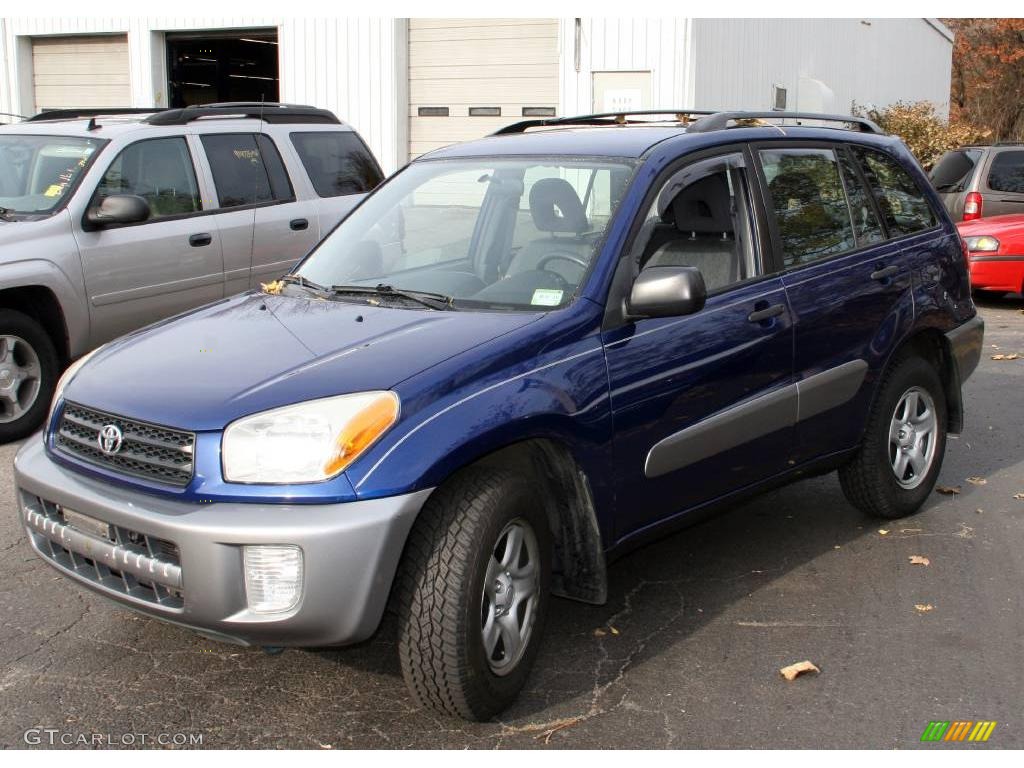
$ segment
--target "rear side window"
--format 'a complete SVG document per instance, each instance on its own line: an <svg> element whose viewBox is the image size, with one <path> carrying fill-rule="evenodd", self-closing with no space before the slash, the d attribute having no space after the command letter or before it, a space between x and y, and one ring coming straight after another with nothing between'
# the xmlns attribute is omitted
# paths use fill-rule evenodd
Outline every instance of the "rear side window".
<svg viewBox="0 0 1024 768"><path fill-rule="evenodd" d="M856 242L836 156L831 149L784 149L760 151L759 155L768 187L769 195L782 246L784 267L788 268L808 263L855 248Z"/></svg>
<svg viewBox="0 0 1024 768"><path fill-rule="evenodd" d="M990 167L988 179L988 187L995 191L1014 193L1024 193L1024 151L1002 151L995 154Z"/></svg>
<svg viewBox="0 0 1024 768"><path fill-rule="evenodd" d="M937 191L944 193L962 192L968 183L977 164L983 153L980 149L969 148L951 151L943 155L930 174L930 178Z"/></svg>
<svg viewBox="0 0 1024 768"><path fill-rule="evenodd" d="M841 173L849 204L856 242L859 247L883 241L885 237L883 230L865 187L852 159L845 151L840 151L839 156Z"/></svg>
<svg viewBox="0 0 1024 768"><path fill-rule="evenodd" d="M858 147L853 151L861 161L864 172L891 237L908 235L934 226L938 222L922 191L907 171L895 159L876 151Z"/></svg>
<svg viewBox="0 0 1024 768"><path fill-rule="evenodd" d="M115 158L104 175L96 191L92 204L97 206L104 197L117 194L139 195L149 203L152 219L192 213L202 209L200 196L190 152L183 136L142 140L129 145Z"/></svg>
<svg viewBox="0 0 1024 768"><path fill-rule="evenodd" d="M376 162L359 137L351 131L332 132L291 132L291 139L317 194L321 197L330 197L365 193L370 191L382 181L382 175Z"/></svg>
<svg viewBox="0 0 1024 768"><path fill-rule="evenodd" d="M208 134L200 137L210 163L220 207L225 208L286 201L293 199L293 192L279 152L270 138L264 135L247 134Z"/></svg>

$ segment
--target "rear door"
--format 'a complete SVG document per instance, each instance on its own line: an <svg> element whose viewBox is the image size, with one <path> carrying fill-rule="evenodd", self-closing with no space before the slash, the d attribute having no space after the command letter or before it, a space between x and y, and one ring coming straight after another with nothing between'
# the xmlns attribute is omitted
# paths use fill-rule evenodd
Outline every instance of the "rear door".
<svg viewBox="0 0 1024 768"><path fill-rule="evenodd" d="M224 273L220 238L213 218L205 214L202 191L186 137L167 136L136 141L123 149L108 166L89 203L97 206L105 196L113 194L137 194L148 201L152 215L146 222L98 229L85 228L81 219L73 225L82 260L85 282L89 297L94 342L99 343L139 327L222 297Z"/></svg>
<svg viewBox="0 0 1024 768"><path fill-rule="evenodd" d="M217 225L223 239L227 294L232 294L274 279L288 272L318 241L318 225L309 202L298 200L278 149L271 137L263 133L246 132L242 133L204 133L199 136L214 188Z"/></svg>
<svg viewBox="0 0 1024 768"><path fill-rule="evenodd" d="M620 270L686 265L700 268L710 293L705 308L691 315L677 318L615 319L607 322L603 336L610 383L615 434L614 461L620 512L615 524L619 539L782 471L791 453L796 400L792 382L793 318L781 280L767 259L764 219L758 213L749 156L742 147L687 163L662 179ZM621 306L618 290L628 293L631 277L609 298L609 307Z"/></svg>
<svg viewBox="0 0 1024 768"><path fill-rule="evenodd" d="M783 282L795 316L794 370L799 396L796 433L796 464L856 445L862 430L874 382L893 347L912 321L911 275L897 238L901 233L894 219L888 229L878 203L872 198L857 158L841 145L784 143L760 146L757 151L773 229L775 247L785 268ZM897 193L878 201L890 211L900 205ZM910 202L902 202L903 215L913 215Z"/></svg>
<svg viewBox="0 0 1024 768"><path fill-rule="evenodd" d="M981 187L983 199L983 213L985 217L1007 214L1017 214L1024 213L1024 146L1013 148L993 148Z"/></svg>

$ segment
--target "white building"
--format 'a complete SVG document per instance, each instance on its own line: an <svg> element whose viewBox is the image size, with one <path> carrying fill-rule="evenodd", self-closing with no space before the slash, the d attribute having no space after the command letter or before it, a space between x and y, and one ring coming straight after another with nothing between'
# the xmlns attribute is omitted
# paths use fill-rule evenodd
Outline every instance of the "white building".
<svg viewBox="0 0 1024 768"><path fill-rule="evenodd" d="M593 18L528 19L260 18L0 18L0 112L28 115L49 107L176 106L201 102L261 99L310 104L331 109L362 132L388 173L429 148L480 136L524 117L657 107L779 109L848 113L852 104L884 106L895 101L932 100L944 113L949 99L952 33L936 19L615 19Z"/></svg>

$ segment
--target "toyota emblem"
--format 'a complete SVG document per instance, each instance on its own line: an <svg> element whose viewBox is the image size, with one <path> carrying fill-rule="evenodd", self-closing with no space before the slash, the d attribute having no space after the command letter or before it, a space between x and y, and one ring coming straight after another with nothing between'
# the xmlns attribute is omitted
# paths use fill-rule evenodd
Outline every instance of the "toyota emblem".
<svg viewBox="0 0 1024 768"><path fill-rule="evenodd" d="M120 428L114 424L107 424L101 428L97 437L97 441L100 449L104 454L109 455L115 454L120 450L123 440L123 434Z"/></svg>

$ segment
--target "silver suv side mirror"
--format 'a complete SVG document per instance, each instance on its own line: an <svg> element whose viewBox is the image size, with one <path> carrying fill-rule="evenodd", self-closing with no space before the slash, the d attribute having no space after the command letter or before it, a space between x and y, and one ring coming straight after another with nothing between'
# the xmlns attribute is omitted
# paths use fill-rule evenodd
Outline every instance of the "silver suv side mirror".
<svg viewBox="0 0 1024 768"><path fill-rule="evenodd" d="M667 317L688 315L696 312L703 308L707 297L707 293L703 277L699 269L689 266L653 266L643 270L635 280L627 304L627 312L630 317Z"/></svg>
<svg viewBox="0 0 1024 768"><path fill-rule="evenodd" d="M85 221L93 228L100 229L111 225L140 223L149 219L151 212L148 202L143 197L136 195L121 194L104 197L99 205L89 208L85 215Z"/></svg>

